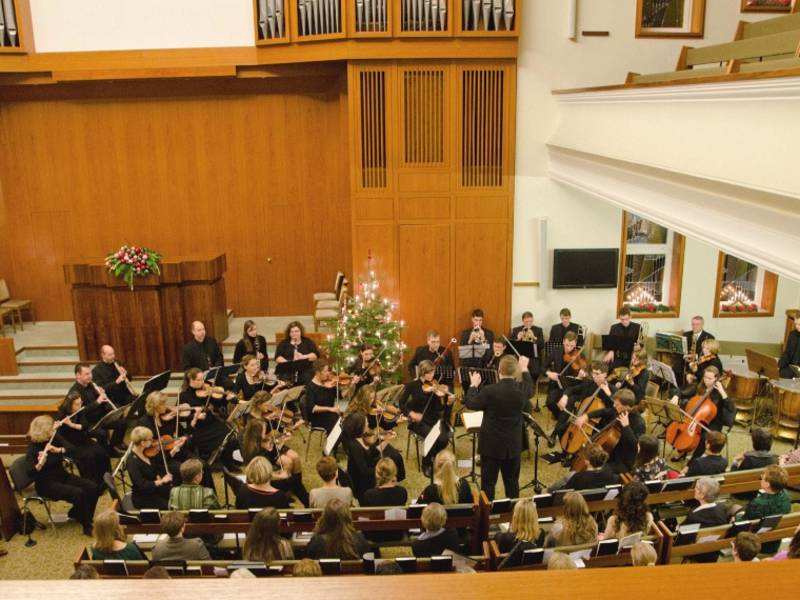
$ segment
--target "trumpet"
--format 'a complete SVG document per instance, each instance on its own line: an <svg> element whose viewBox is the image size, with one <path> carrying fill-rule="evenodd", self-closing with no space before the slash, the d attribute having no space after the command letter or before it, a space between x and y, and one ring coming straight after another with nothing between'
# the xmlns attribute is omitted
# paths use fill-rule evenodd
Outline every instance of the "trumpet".
<svg viewBox="0 0 800 600"><path fill-rule="evenodd" d="M136 391L133 387L127 375L127 370L125 376L123 380L130 394L135 397L138 397L138 393ZM116 360L114 364L120 374L122 374L123 369Z"/></svg>
<svg viewBox="0 0 800 600"><path fill-rule="evenodd" d="M522 341L533 342L538 341L534 334L533 329L528 327L523 327L522 331L520 332L521 336L519 339Z"/></svg>
<svg viewBox="0 0 800 600"><path fill-rule="evenodd" d="M470 343L475 344L482 345L486 343L486 339L484 331L482 328L476 327L478 328L474 328L470 336Z"/></svg>

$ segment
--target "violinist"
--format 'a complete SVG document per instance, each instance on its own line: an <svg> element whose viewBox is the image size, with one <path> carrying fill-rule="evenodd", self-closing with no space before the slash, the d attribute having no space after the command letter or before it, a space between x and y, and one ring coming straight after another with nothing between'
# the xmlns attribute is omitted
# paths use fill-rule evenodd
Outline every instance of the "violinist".
<svg viewBox="0 0 800 600"><path fill-rule="evenodd" d="M133 429L130 436L131 452L126 462L126 467L132 483L132 499L136 508L140 509L145 508L152 509L167 510L172 480L172 476L167 470L163 456L159 453L152 457L148 456L147 450L153 446L154 442L152 431L145 427L138 426Z"/></svg>
<svg viewBox="0 0 800 600"><path fill-rule="evenodd" d="M712 338L705 340L702 344L702 348L701 352L694 361L690 361L687 365L686 376L686 380L687 384L694 384L703 379L704 371L708 368L713 366L721 374L723 370L723 366L721 361L718 356L719 350L719 342Z"/></svg>
<svg viewBox="0 0 800 600"><path fill-rule="evenodd" d="M492 331L483 327L484 315L482 309L478 308L473 310L471 314L472 326L471 328L463 330L460 337L460 346L479 346L488 345L490 348L494 340L494 335ZM472 358L461 359L460 364L463 367L481 367L481 360L486 352L482 352L478 349L474 349Z"/></svg>
<svg viewBox="0 0 800 600"><path fill-rule="evenodd" d="M687 354L683 357L684 361L678 363L674 368L677 382L684 381L684 372L687 363L694 361L702 354L702 346L705 341L711 339L715 339L713 335L704 330L704 319L700 315L692 317L690 330L683 332L683 336L686 340Z"/></svg>
<svg viewBox="0 0 800 600"><path fill-rule="evenodd" d="M786 348L780 357L778 365L780 370L780 377L791 379L797 377L791 368L791 365L800 366L800 318L795 317L794 322L794 328L789 334L787 341Z"/></svg>
<svg viewBox="0 0 800 600"><path fill-rule="evenodd" d="M354 496L360 501L366 491L375 487L375 466L383 456L393 459L398 471L398 480L402 481L405 477L405 469L402 457L398 451L390 445L390 441L397 437L395 432L382 432L368 429L366 417L360 413L355 413L346 422L343 431L344 444L348 455L347 471L353 485Z"/></svg>
<svg viewBox="0 0 800 600"><path fill-rule="evenodd" d="M204 372L214 367L220 367L224 365L224 359L219 344L215 338L207 335L205 325L199 321L193 321L191 327L192 339L182 348L182 369L185 371L191 368L197 368ZM219 376L216 383L229 391L233 386L233 382L226 376Z"/></svg>
<svg viewBox="0 0 800 600"><path fill-rule="evenodd" d="M619 310L617 315L619 322L611 326L608 334L613 337L631 339L637 344L641 331L641 324L631 321L631 309L627 306L622 306ZM610 370L623 366L627 367L631 362L631 353L619 351L609 351L603 356L603 361L610 365Z"/></svg>
<svg viewBox="0 0 800 600"><path fill-rule="evenodd" d="M345 372L353 376L351 386L353 386L356 393L365 386L370 385L376 385L380 380L381 364L375 360L375 347L368 343L364 343L360 348L359 355L352 364L345 369Z"/></svg>
<svg viewBox="0 0 800 600"><path fill-rule="evenodd" d="M92 536L92 523L97 501L102 492L102 488L92 481L67 472L63 465L63 458L66 453L64 443L57 432L59 428L49 415L41 415L32 420L28 433L30 442L25 455L25 465L28 476L34 481L37 494L51 500L63 500L73 505L68 515L80 522L83 528L83 535Z"/></svg>
<svg viewBox="0 0 800 600"><path fill-rule="evenodd" d="M67 395L76 392L81 396L85 410L87 420L90 426L96 425L103 417L114 409L112 403L102 388L94 384L91 366L85 363L79 363L74 367L75 382L68 391ZM96 438L106 450L110 457L117 457L125 452L124 439L126 428L126 422L122 419L117 419L110 422L104 423L103 427L95 429ZM111 434L109 439L109 430Z"/></svg>
<svg viewBox="0 0 800 600"><path fill-rule="evenodd" d="M615 389L630 389L634 394L638 403L642 402L646 394L647 384L649 380L649 371L647 367L649 360L646 350L641 350L634 353L631 359L631 366L622 376L618 377L614 383Z"/></svg>
<svg viewBox="0 0 800 600"><path fill-rule="evenodd" d="M239 395L240 401L247 402L252 398L255 393L261 390L273 390L276 386L277 380L270 382L267 374L260 369L260 360L254 355L247 354L242 358L241 363L242 369L237 376L232 389L233 394Z"/></svg>
<svg viewBox="0 0 800 600"><path fill-rule="evenodd" d="M558 402L563 394L566 387L562 381L572 381L572 386L588 376L586 360L581 356L581 349L576 346L577 336L573 331L567 331L562 341L563 353L553 353L545 373L548 380L548 392L546 404L554 419L558 419L562 411L558 406Z"/></svg>
<svg viewBox="0 0 800 600"><path fill-rule="evenodd" d="M429 330L426 335L426 339L427 345L418 347L415 352L409 364L409 371L412 379L417 377L417 368L420 363L427 360L434 364L436 371L434 377L439 381L448 385L451 391L453 391L453 381L454 377L453 372L454 364L453 357L449 348L441 345L440 340L440 334L435 330Z"/></svg>
<svg viewBox="0 0 800 600"><path fill-rule="evenodd" d="M249 319L244 322L242 338L238 341L234 350L233 363L241 363L246 355L253 355L259 362L260 371L267 373L269 369L269 357L267 353L267 343L265 337L259 334L257 328L255 321Z"/></svg>
<svg viewBox="0 0 800 600"><path fill-rule="evenodd" d="M193 408L198 407L202 409L193 417L195 424L192 430L192 441L201 458L206 460L221 447L221 455L223 463L229 470L236 471L238 467L232 457L233 452L237 449L238 443L225 422L210 409L212 389L205 383L203 372L197 368L190 368L185 372L184 379L178 401L178 405L187 405Z"/></svg>
<svg viewBox="0 0 800 600"><path fill-rule="evenodd" d="M314 341L305 336L305 327L298 321L292 321L286 326L284 339L278 344L275 352L276 374L281 379L288 380L295 385L306 385L314 375L314 363L319 357L319 351Z"/></svg>
<svg viewBox="0 0 800 600"><path fill-rule="evenodd" d="M82 477L91 480L99 486L103 484L103 475L107 472L111 472L110 459L106 451L89 432L90 427L86 415L82 399L78 393L72 391L62 403L57 414L59 434L68 457L74 460Z"/></svg>
<svg viewBox="0 0 800 600"><path fill-rule="evenodd" d="M543 329L534 325L534 317L531 311L525 311L522 315L522 325L512 328L507 338L512 341L524 341L533 343L535 347L535 352L529 363L529 369L533 381L536 381L540 375L545 353L545 341Z"/></svg>
<svg viewBox="0 0 800 600"><path fill-rule="evenodd" d="M400 411L395 405L384 405L378 402L376 388L372 385L361 387L356 394L355 398L349 402L344 414L346 420L352 413L361 413L367 418L368 424L368 428L373 429L379 428L385 430L389 430L395 428L401 420L398 416Z"/></svg>
<svg viewBox="0 0 800 600"><path fill-rule="evenodd" d="M280 409L276 410L272 403L272 395L267 391L257 391L251 398L248 404L248 407L242 417L242 423L245 428L251 420L262 419L260 420L277 419L280 413Z"/></svg>
<svg viewBox="0 0 800 600"><path fill-rule="evenodd" d="M548 339L550 343L557 343L562 341L568 332L572 332L576 337L578 347L583 347L584 341L581 331L581 326L576 323L571 322L571 313L570 309L565 307L561 309L559 314L560 322L551 327Z"/></svg>
<svg viewBox="0 0 800 600"><path fill-rule="evenodd" d="M330 370L329 363L324 359L316 359L313 366L314 372L313 377L305 389L306 415L303 416L310 422L312 427L323 427L328 435L339 420L341 410L337 403L337 396L336 381Z"/></svg>
<svg viewBox="0 0 800 600"><path fill-rule="evenodd" d="M612 403L604 409L591 412L577 417L575 423L578 427L582 427L591 419L600 419L597 428L602 430L616 420L621 428L621 436L619 441L609 454L608 464L615 473L623 473L630 472L636 461L638 450L638 440L645 432L646 426L643 418L635 409L637 402L632 390L622 389L614 393Z"/></svg>
<svg viewBox="0 0 800 600"><path fill-rule="evenodd" d="M447 447L451 434L447 421L446 415L454 400L453 396L449 393L425 390L435 383L434 378L435 367L431 361L423 361L418 368L418 377L406 385L399 402L402 411L409 421L409 430L424 439L436 423L442 420L443 424L440 434L429 454L424 457L422 462L423 472L428 477L430 473L434 456L441 450Z"/></svg>
<svg viewBox="0 0 800 600"><path fill-rule="evenodd" d="M694 436L697 429L699 429L699 442L694 452L691 460L698 458L703 454L705 448L706 428L712 431L721 431L724 425L732 424L736 409L729 398L721 380L721 370L712 365L704 369L701 382L694 388L689 388L682 391L674 390L670 402L684 408L695 395L703 396L709 390L708 398L716 407L716 415L710 423L705 424L705 428L696 423L689 424L689 434ZM712 343L716 344L716 340L707 340L706 345Z"/></svg>
<svg viewBox="0 0 800 600"><path fill-rule="evenodd" d="M92 369L92 378L95 383L102 388L111 401L117 406L127 405L134 401L136 397L132 390L127 370L117 363L114 348L109 345L103 345L100 350L101 361Z"/></svg>
<svg viewBox="0 0 800 600"><path fill-rule="evenodd" d="M499 363L497 383L484 387L479 393L478 388L481 382L481 374L473 372L470 376L470 388L466 394L465 407L471 410L479 410L484 412L480 430L479 441L481 460L481 488L490 500L494 500L497 477L501 472L506 496L514 499L519 496L520 457L524 432L523 412L528 406L533 390L533 384L528 368L528 358L524 356L517 359L511 356L504 356Z"/></svg>

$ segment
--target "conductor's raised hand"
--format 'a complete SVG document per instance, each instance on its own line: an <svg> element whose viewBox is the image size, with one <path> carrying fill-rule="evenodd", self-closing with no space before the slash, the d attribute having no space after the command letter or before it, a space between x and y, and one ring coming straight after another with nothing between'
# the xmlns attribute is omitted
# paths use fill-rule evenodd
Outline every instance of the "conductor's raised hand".
<svg viewBox="0 0 800 600"><path fill-rule="evenodd" d="M471 371L470 374L470 387L477 388L479 387L482 381L482 378L479 372Z"/></svg>
<svg viewBox="0 0 800 600"><path fill-rule="evenodd" d="M520 367L523 371L527 370L529 365L530 360L529 357L523 355L519 357L518 362L518 363Z"/></svg>

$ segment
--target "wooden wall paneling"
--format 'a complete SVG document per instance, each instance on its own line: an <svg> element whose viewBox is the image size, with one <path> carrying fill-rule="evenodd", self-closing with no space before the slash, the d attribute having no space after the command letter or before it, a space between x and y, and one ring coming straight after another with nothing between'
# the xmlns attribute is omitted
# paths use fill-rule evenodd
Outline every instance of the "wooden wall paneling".
<svg viewBox="0 0 800 600"><path fill-rule="evenodd" d="M130 360L126 362L134 373L151 375L162 371L167 363L162 342L161 302L158 289L143 289L139 287L134 293L123 287L115 287L110 291L111 308L115 315L113 331L114 337L112 344L121 360L131 357L138 357L145 360L133 366ZM154 321L151 316L157 317Z"/></svg>
<svg viewBox="0 0 800 600"><path fill-rule="evenodd" d="M106 338L103 332L111 330L111 316L113 307L110 290L106 288L86 287L74 287L72 291L73 303L75 310L74 316L79 353L82 360L96 361L100 359L100 346L110 343L117 347L117 340L110 340ZM121 351L119 356L123 357Z"/></svg>
<svg viewBox="0 0 800 600"><path fill-rule="evenodd" d="M355 196L353 199L353 221L373 221L392 220L394 217L394 206L395 202L393 197L361 197Z"/></svg>
<svg viewBox="0 0 800 600"><path fill-rule="evenodd" d="M356 226L353 238L353 293L357 290L360 283L366 281L368 273L367 262L368 255L372 256L372 268L380 280L382 295L394 301L399 301L399 260L397 248L397 229L394 221L385 223L361 223Z"/></svg>
<svg viewBox="0 0 800 600"><path fill-rule="evenodd" d="M399 65L397 71L398 83L397 108L399 153L398 158L399 168L446 167L450 161L450 151L447 134L450 123L450 103L445 100L449 88L450 70L447 64L435 63L424 63L412 65Z"/></svg>
<svg viewBox="0 0 800 600"><path fill-rule="evenodd" d="M411 349L425 343L425 331L432 328L439 330L444 340L450 335L451 321L450 299L452 283L451 258L451 228L449 222L425 224L404 224L399 226L399 253L400 307L399 314L407 323L403 338Z"/></svg>
<svg viewBox="0 0 800 600"><path fill-rule="evenodd" d="M447 222L449 223L451 211L451 196L400 196L398 200L398 217L400 221L438 220Z"/></svg>
<svg viewBox="0 0 800 600"><path fill-rule="evenodd" d="M455 202L455 219L460 220L489 219L493 220L510 218L513 207L510 205L508 196L485 195L481 196L465 196L459 195L454 198Z"/></svg>
<svg viewBox="0 0 800 600"><path fill-rule="evenodd" d="M182 345L191 339L190 327L187 327L187 318L185 314L181 287L177 284L162 284L160 292L161 296L161 322L163 330L163 338L165 342L163 346L164 360L164 368L170 368L176 371L181 371L182 361Z"/></svg>
<svg viewBox="0 0 800 600"><path fill-rule="evenodd" d="M17 28L17 46L10 46L7 40L4 46L0 46L0 55L33 53L35 48L30 7L30 0L13 0L15 11L15 20ZM6 15L6 29L8 26L8 18Z"/></svg>
<svg viewBox="0 0 800 600"><path fill-rule="evenodd" d="M0 340L0 375L5 376L10 376L17 375L18 373L15 348L13 338L8 338L2 337Z"/></svg>

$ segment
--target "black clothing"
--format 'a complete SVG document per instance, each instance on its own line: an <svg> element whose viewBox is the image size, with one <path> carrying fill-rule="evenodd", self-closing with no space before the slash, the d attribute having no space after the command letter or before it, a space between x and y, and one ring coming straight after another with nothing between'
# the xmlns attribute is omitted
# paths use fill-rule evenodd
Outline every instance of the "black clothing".
<svg viewBox="0 0 800 600"><path fill-rule="evenodd" d="M423 383L420 379L416 379L406 385L399 401L400 408L404 415L408 416L410 412L417 412L422 414L422 420L418 423L409 421L408 429L424 439L436 423L442 419L445 414L444 404L447 400L432 393L428 394L424 393L422 387ZM430 452L423 460L423 465L429 465L438 452L447 447L451 433L448 425L443 423L439 437Z"/></svg>
<svg viewBox="0 0 800 600"><path fill-rule="evenodd" d="M120 374L119 371L114 363L99 362L92 370L92 376L94 383L103 388L107 396L117 407L129 404L136 398L129 390L124 381L117 383L116 381Z"/></svg>
<svg viewBox="0 0 800 600"><path fill-rule="evenodd" d="M521 566L523 555L526 550L535 549L538 547L537 543L518 539L514 533L509 531L497 534L494 539L500 552L508 554L498 566L498 570L512 567Z"/></svg>
<svg viewBox="0 0 800 600"><path fill-rule="evenodd" d="M531 356L528 369L534 382L542 372L542 367L545 363L545 340L543 331L540 327L533 325L532 328L536 342L534 342L536 350L535 356ZM524 328L524 326L513 327L509 334L508 338L511 343L518 341L517 336Z"/></svg>
<svg viewBox="0 0 800 600"><path fill-rule="evenodd" d="M787 342L786 350L781 354L778 365L780 370L780 376L783 378L794 378L795 375L789 365L800 365L800 332L794 330L790 332Z"/></svg>
<svg viewBox="0 0 800 600"><path fill-rule="evenodd" d="M702 355L702 346L704 341L716 339L713 335L704 330L701 331L693 347L692 343L693 331L690 330L683 333L683 337L686 339L687 345L687 352L690 354L696 354L698 357Z"/></svg>
<svg viewBox="0 0 800 600"><path fill-rule="evenodd" d="M635 343L639 337L641 329L641 325L631 321L627 327L623 326L622 323L616 323L612 325L609 331L610 336L620 337L630 339ZM631 361L631 354L627 352L615 351L614 358L610 366L610 370L620 366L628 366Z"/></svg>
<svg viewBox="0 0 800 600"><path fill-rule="evenodd" d="M347 453L348 460L347 465L347 473L350 477L353 494L361 503L364 493L375 487L375 466L382 457L380 452L375 446L366 448L356 439L346 439L344 443ZM392 459L398 467L398 481L405 479L405 470L402 457L398 451L388 444L384 450L383 455Z"/></svg>
<svg viewBox="0 0 800 600"><path fill-rule="evenodd" d="M564 489L583 490L603 488L608 485L612 485L620 483L619 477L612 469L609 465L605 465L597 470L588 470L572 474L563 486L557 489ZM549 490L554 492L554 489Z"/></svg>
<svg viewBox="0 0 800 600"><path fill-rule="evenodd" d="M355 397L355 395L363 386L376 384L379 380L379 375L370 376L368 370L365 372L366 367L363 363L362 357L359 355L353 363L345 369L346 373L361 377L359 382L355 384L351 397ZM372 361L370 361L367 365L368 366L372 365Z"/></svg>
<svg viewBox="0 0 800 600"><path fill-rule="evenodd" d="M432 352L427 345L417 347L413 356L409 364L409 372L412 379L417 377L416 368L420 363L426 360L434 362L438 359L440 354L444 352L445 347L440 345L436 352ZM453 352L449 351L442 357L441 366L446 367L451 371L454 365L452 353ZM438 379L441 383L452 384L453 380L452 376L440 379L441 371L437 366L437 370L434 375L434 379Z"/></svg>
<svg viewBox="0 0 800 600"><path fill-rule="evenodd" d="M98 485L102 485L104 473L112 471L109 456L105 449L87 433L90 427L84 411L70 418L73 424L82 426L80 430L75 429L64 423L59 429L59 437L64 441L63 446L66 450L66 455L75 462L82 477L90 480ZM61 409L56 418L61 421L68 415Z"/></svg>
<svg viewBox="0 0 800 600"><path fill-rule="evenodd" d="M313 365L311 361L306 360L294 361L295 348L302 354L314 354L319 356L319 350L314 342L310 339L303 336L299 344L295 347L288 338L284 339L277 345L275 353L275 361L279 356L290 362L276 364L276 376L281 379L286 380L293 384L300 385L305 385L309 383L314 375Z"/></svg>
<svg viewBox="0 0 800 600"><path fill-rule="evenodd" d="M236 495L236 509L262 508L271 507L278 509L291 507L291 501L284 491L276 488L276 492L268 493L258 490L246 485L240 488ZM274 483L270 482L274 487Z"/></svg>
<svg viewBox="0 0 800 600"><path fill-rule="evenodd" d="M483 355L479 357L462 359L460 359L460 367L479 367L481 363ZM462 331L460 335L459 346L465 346L470 345L468 341L474 330L470 328ZM493 332L489 329L483 328L484 337L488 346L486 353L491 353L494 336Z"/></svg>
<svg viewBox="0 0 800 600"><path fill-rule="evenodd" d="M728 463L725 457L718 455L704 455L690 461L688 465L688 469L685 476L688 477L717 475L725 472Z"/></svg>
<svg viewBox="0 0 800 600"><path fill-rule="evenodd" d="M645 366L636 377L633 377L630 383L626 380L623 380L620 389L628 389L633 392L637 402L641 402L644 398L646 394L647 386L650 376L649 370Z"/></svg>
<svg viewBox="0 0 800 600"><path fill-rule="evenodd" d="M223 366L224 362L223 356L218 343L213 337L206 336L202 342L193 339L183 346L182 353L182 369L185 371L191 368L197 368L203 371L206 371L213 367Z"/></svg>
<svg viewBox="0 0 800 600"><path fill-rule="evenodd" d="M581 402L595 393L597 386L591 378L589 378L565 389L561 395L554 398L556 403L559 399L564 393L568 397L566 409L576 415ZM570 415L565 411L561 411L555 403L550 408L557 420L553 435L560 438L567 429L570 423ZM601 389L597 393L597 397L601 400L606 409L613 408L613 402L610 395ZM610 384L608 389L612 390Z"/></svg>
<svg viewBox="0 0 800 600"><path fill-rule="evenodd" d="M192 433L192 442L200 457L207 460L214 451L223 444L223 441L227 438L222 453L222 459L224 464L229 467L233 465L232 454L238 446L238 441L235 435L231 435L231 430L226 423L211 410L207 410L205 419L198 419ZM180 392L178 404L186 403L193 407L206 406L206 398L197 397L196 389L190 387Z"/></svg>
<svg viewBox="0 0 800 600"><path fill-rule="evenodd" d="M336 404L336 387L329 388L319 385L315 381L311 381L306 385L305 392L305 400L308 419L312 426L317 427L323 427L328 435L339 420L339 414L332 412L319 412L315 413L312 409L316 406L327 407L334 407Z"/></svg>
<svg viewBox="0 0 800 600"><path fill-rule="evenodd" d="M481 361L480 368L498 370L500 360L506 355L510 353L510 351L503 352L498 356L490 349L484 356ZM482 386L484 383L482 381Z"/></svg>
<svg viewBox="0 0 800 600"><path fill-rule="evenodd" d="M132 451L127 460L126 465L132 484L132 499L135 507L140 509L145 508L152 509L167 510L171 485L155 486L156 479L165 475L164 464L159 455L150 459L149 465Z"/></svg>
<svg viewBox="0 0 800 600"><path fill-rule="evenodd" d="M265 356L260 360L260 369L266 373L269 368L269 357L267 351L267 343L264 336L258 335L254 337L247 335L239 340L235 346L233 358L233 364L241 363L243 357L249 354L255 356L259 352Z"/></svg>
<svg viewBox="0 0 800 600"><path fill-rule="evenodd" d="M422 504L429 504L435 502L445 505L446 504L442 498L441 491L438 485L433 483L425 487L418 498L417 503ZM458 490L456 504L470 504L474 502L472 491L467 480L461 477L458 481Z"/></svg>
<svg viewBox="0 0 800 600"><path fill-rule="evenodd" d="M327 552L327 534L314 534L306 548L305 554L306 558L316 559L327 558L346 560L357 559L361 559L363 555L371 551L371 546L360 531L356 531L354 535L354 550L357 556L336 556Z"/></svg>
<svg viewBox="0 0 800 600"><path fill-rule="evenodd" d="M27 449L25 462L27 474L34 482L37 494L52 500L63 500L73 505L68 515L73 517L81 523L85 532L90 531L97 502L102 492L102 488L92 481L70 474L64 469L61 454L48 453L44 466L41 470L36 470L36 466L39 460L39 452L43 451L46 445L43 441L39 443L30 443ZM63 441L58 435L54 438L53 445L57 447L64 447Z"/></svg>
<svg viewBox="0 0 800 600"><path fill-rule="evenodd" d="M408 500L408 491L403 487L396 485L392 487L382 488L373 488L366 491L360 500L361 507L382 506L405 506Z"/></svg>
<svg viewBox="0 0 800 600"><path fill-rule="evenodd" d="M154 416L145 414L137 421L137 426L142 426L147 428L153 433L154 439L158 438L162 435L168 435L174 438L191 435L192 431L190 424L192 416L180 417L178 424L178 429L176 437L175 422L171 420L162 422L157 428ZM171 456L169 452L165 452L168 468L173 477L172 485L177 486L183 483L180 473L180 465L186 460L199 457L191 437L175 455ZM210 469L204 467L201 485L214 489L214 484ZM156 460L162 460L158 456Z"/></svg>
<svg viewBox="0 0 800 600"><path fill-rule="evenodd" d="M712 366L716 367L719 373L723 373L723 366L721 361L718 356L714 355L713 354L713 358L706 360L702 363L698 363L696 372L692 372L691 370L687 368L687 373L691 373L696 378L696 382L699 383L703 378L704 373L706 369Z"/></svg>
<svg viewBox="0 0 800 600"><path fill-rule="evenodd" d="M439 556L447 549L457 552L460 544L458 533L455 529L447 528L442 530L439 534L422 540L417 539L412 542L412 551L415 557L424 557Z"/></svg>
<svg viewBox="0 0 800 600"><path fill-rule="evenodd" d="M733 465L731 469L733 471L740 471L754 469L762 469L773 464L778 464L778 457L768 451L746 451L742 461L737 465Z"/></svg>
<svg viewBox="0 0 800 600"><path fill-rule="evenodd" d="M728 511L724 505L716 504L712 506L695 509L689 513L681 525L700 524L701 528L713 527L723 525L729 522ZM711 552L693 556L690 561L700 563L710 563L717 562L719 556L719 552Z"/></svg>
<svg viewBox="0 0 800 600"><path fill-rule="evenodd" d="M580 329L580 325L571 321L569 326L565 328L560 322L553 325L550 330L548 339L548 343L554 344L563 342L564 337L567 332L573 332L577 337L577 347L583 347L584 343L583 336L579 335Z"/></svg>
<svg viewBox="0 0 800 600"><path fill-rule="evenodd" d="M638 440L646 431L646 425L641 415L636 410L628 411L629 425L621 428L621 438L610 454L607 465L616 473L624 473L629 472L633 469L638 453ZM613 405L604 409L590 412L588 417L601 419L597 427L601 430L614 421L619 416Z"/></svg>
<svg viewBox="0 0 800 600"><path fill-rule="evenodd" d="M718 390L714 389L710 392L709 397L718 409L715 418L706 426L711 430L720 432L728 420L732 424L731 416L735 416L735 405L728 396L724 401ZM679 407L685 409L690 399L698 393L696 385L679 392ZM704 438L698 446L700 450L699 456L704 452L705 446L705 442Z"/></svg>
<svg viewBox="0 0 800 600"><path fill-rule="evenodd" d="M578 360L572 363L570 367L565 369L570 360L564 361L564 351L552 355L545 370L559 374L563 373L561 380L564 389L555 381L548 379L548 388L546 405L555 419L557 420L562 411L558 408L557 403L567 388L580 383L576 378L580 370L574 368Z"/></svg>
<svg viewBox="0 0 800 600"><path fill-rule="evenodd" d="M241 392L243 401L249 401L257 391L263 390L270 391L274 386L263 385L260 381L252 384L248 382L245 372L241 371L237 376L234 382L232 390L237 395Z"/></svg>
<svg viewBox="0 0 800 600"><path fill-rule="evenodd" d="M97 424L105 415L114 409L110 403L97 401L100 395L92 383L84 387L76 382L68 390L67 397L75 391L81 396L85 410L83 411L90 426ZM92 434L107 451L123 444L126 428L126 424L123 418L118 418L111 421L104 423L102 428L95 429ZM111 430L111 436L110 441L108 434Z"/></svg>

